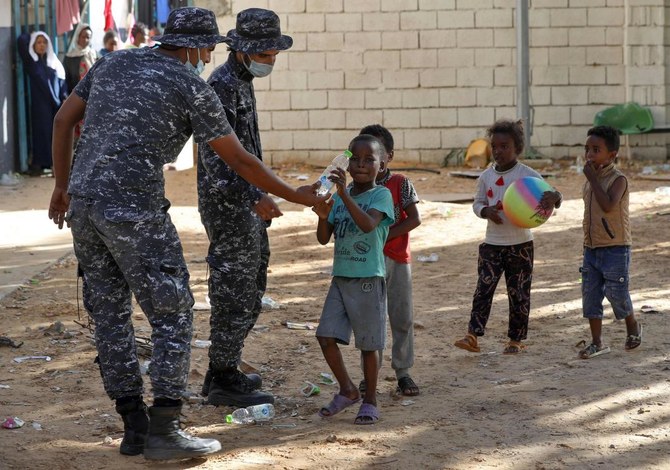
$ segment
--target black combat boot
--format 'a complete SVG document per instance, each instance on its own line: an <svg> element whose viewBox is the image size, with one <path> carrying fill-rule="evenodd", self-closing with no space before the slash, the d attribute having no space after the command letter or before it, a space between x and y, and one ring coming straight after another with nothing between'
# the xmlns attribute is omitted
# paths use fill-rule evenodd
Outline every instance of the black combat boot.
<svg viewBox="0 0 670 470"><path fill-rule="evenodd" d="M120 447L120 453L124 455L138 455L143 452L146 438L149 426L149 419L147 413L147 406L139 396L139 399L120 404L117 400L116 410L122 417L124 424L124 435Z"/></svg>
<svg viewBox="0 0 670 470"><path fill-rule="evenodd" d="M260 375L253 373L248 374L244 374L247 380L247 384L252 390L256 390L262 388L262 379ZM201 394L203 397L207 397L209 393L210 388L212 379L212 371L210 367L206 373L203 384L201 390Z"/></svg>
<svg viewBox="0 0 670 470"><path fill-rule="evenodd" d="M208 403L216 406L225 405L230 406L245 407L259 404L274 403L274 398L271 394L255 389L249 377L235 368L224 372L214 371L211 383L208 392Z"/></svg>
<svg viewBox="0 0 670 470"><path fill-rule="evenodd" d="M218 440L197 438L181 430L180 425L180 416L181 406L151 406L149 410L149 431L144 449L144 458L151 460L163 460L192 458L214 453L221 450L221 445Z"/></svg>

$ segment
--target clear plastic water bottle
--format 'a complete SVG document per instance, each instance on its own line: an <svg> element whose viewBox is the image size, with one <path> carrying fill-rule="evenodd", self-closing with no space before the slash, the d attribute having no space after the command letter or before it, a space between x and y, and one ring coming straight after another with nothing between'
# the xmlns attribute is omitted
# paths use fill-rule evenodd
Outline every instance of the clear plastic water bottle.
<svg viewBox="0 0 670 470"><path fill-rule="evenodd" d="M331 174L331 172L337 168L346 169L349 163L349 158L353 155L349 150L345 150L343 153L336 156L320 176L318 180L321 184L317 191L317 195L322 196L328 193L335 184L328 178Z"/></svg>
<svg viewBox="0 0 670 470"><path fill-rule="evenodd" d="M245 424L250 424L256 422L268 421L274 417L275 413L274 408L272 404L262 404L258 405L255 405L243 408L236 409L233 413L226 416L226 423Z"/></svg>
<svg viewBox="0 0 670 470"><path fill-rule="evenodd" d="M575 172L579 174L583 173L584 165L584 158L581 154L576 157L575 166Z"/></svg>

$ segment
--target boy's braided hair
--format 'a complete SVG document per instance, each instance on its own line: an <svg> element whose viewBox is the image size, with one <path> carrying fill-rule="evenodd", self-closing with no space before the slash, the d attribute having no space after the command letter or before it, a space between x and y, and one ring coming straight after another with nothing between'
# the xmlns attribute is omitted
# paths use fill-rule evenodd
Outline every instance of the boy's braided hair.
<svg viewBox="0 0 670 470"><path fill-rule="evenodd" d="M604 140L607 147L608 151L618 151L620 147L620 137L621 132L617 129L610 126L601 125L603 126L597 126L592 128L587 131L587 136L591 136L591 135L602 138Z"/></svg>
<svg viewBox="0 0 670 470"><path fill-rule="evenodd" d="M521 120L514 121L507 119L502 119L495 122L492 126L487 129L486 133L487 137L491 138L495 134L499 133L511 136L514 142L517 154L521 154L524 148L524 138L523 121Z"/></svg>

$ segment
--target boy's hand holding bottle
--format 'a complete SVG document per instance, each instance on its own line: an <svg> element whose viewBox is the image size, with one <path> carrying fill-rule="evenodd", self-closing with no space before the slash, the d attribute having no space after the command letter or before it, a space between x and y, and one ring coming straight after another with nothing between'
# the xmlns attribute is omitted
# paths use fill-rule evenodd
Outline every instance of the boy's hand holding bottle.
<svg viewBox="0 0 670 470"><path fill-rule="evenodd" d="M331 209L334 203L333 199L330 198L326 200L319 203L312 207L312 211L318 215L320 219L326 220L328 217Z"/></svg>

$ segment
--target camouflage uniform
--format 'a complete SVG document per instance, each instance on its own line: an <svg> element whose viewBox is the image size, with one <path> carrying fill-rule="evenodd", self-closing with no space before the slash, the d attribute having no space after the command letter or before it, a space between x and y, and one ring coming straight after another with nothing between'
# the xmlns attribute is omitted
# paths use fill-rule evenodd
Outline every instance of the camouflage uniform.
<svg viewBox="0 0 670 470"><path fill-rule="evenodd" d="M144 394L131 319L131 292L135 296L152 327L153 354L150 373L154 397L179 399L185 389L189 367L193 299L188 285L189 277L179 238L167 212L170 204L164 196L163 165L174 161L191 133L200 144L231 134L223 108L210 86L192 73L178 60L150 48L116 51L99 60L73 91L87 103L85 124L77 147L68 190L72 197L68 215L73 234L75 251L84 275L84 303L96 325L95 337L105 389L111 399Z"/></svg>
<svg viewBox="0 0 670 470"><path fill-rule="evenodd" d="M209 350L210 364L213 371L236 367L240 361L245 337L256 322L261 310L261 302L266 286L270 249L266 228L268 224L255 213L254 208L264 193L240 177L207 146L201 146L199 150L198 167L198 185L199 209L210 243L207 260L210 267L209 294L212 307L210 321L212 345ZM262 160L262 153L252 76L235 58L235 53L231 52L227 62L213 72L208 81L222 102L229 122L245 149Z"/></svg>

